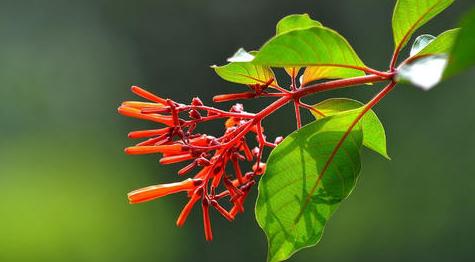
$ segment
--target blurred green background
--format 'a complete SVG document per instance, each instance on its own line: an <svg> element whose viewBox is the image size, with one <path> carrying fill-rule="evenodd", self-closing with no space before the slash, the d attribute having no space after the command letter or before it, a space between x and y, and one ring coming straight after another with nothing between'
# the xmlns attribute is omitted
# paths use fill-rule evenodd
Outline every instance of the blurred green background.
<svg viewBox="0 0 475 262"><path fill-rule="evenodd" d="M136 206L127 205L126 193L139 187L176 180L175 167L160 167L156 156L134 157L123 155L122 148L133 143L126 138L127 131L152 126L147 123L118 116L116 109L122 100L136 99L129 91L130 84L140 85L163 96L186 102L198 95L208 104L213 94L246 89L220 80L207 66L222 63L238 48L256 49L273 34L277 20L288 14L305 12L345 35L366 63L375 68L386 68L393 48L390 22L394 1L356 0L270 1L209 0L127 1L120 0L44 1L0 0L0 9L0 261L265 261L266 241L253 216L255 192L247 202L247 212L232 224L215 214L213 220L215 240L209 244L204 240L200 212L194 212L183 229L175 229L175 220L186 200L183 194ZM407 86L400 86L376 109L387 129L389 150L393 160L389 161L365 151L361 179L357 188L332 219L320 244L297 254L289 261L473 261L475 236L475 170L474 165L475 91L472 71L442 84L429 93ZM472 0L459 1L418 33L437 34L456 25L459 17L471 4ZM271 137L291 132L295 124L289 107L266 121L266 129ZM309 101L315 102L334 95L368 99L377 89L367 86L313 97ZM263 106L262 102L249 105L248 110L254 111Z"/></svg>

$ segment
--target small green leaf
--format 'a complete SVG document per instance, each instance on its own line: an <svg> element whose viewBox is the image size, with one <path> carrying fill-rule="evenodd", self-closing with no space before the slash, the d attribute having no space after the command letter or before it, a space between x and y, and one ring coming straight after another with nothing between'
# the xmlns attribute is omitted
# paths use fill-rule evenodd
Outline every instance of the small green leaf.
<svg viewBox="0 0 475 262"><path fill-rule="evenodd" d="M474 9L466 15L462 20L461 26L462 28L455 42L449 59L449 63L444 76L447 77L453 76L474 66L475 66L475 9Z"/></svg>
<svg viewBox="0 0 475 262"><path fill-rule="evenodd" d="M285 260L300 249L318 244L322 235L325 225L342 201L348 196L355 186L361 166L360 159L360 151L362 144L362 133L359 125L355 126L341 146L316 188L317 180L334 149L358 114L361 110L354 110L349 112L328 117L305 126L291 134L272 151L267 162L266 172L262 177L258 185L259 192L256 205L256 217L259 225L265 231L268 241L268 261L273 262Z"/></svg>
<svg viewBox="0 0 475 262"><path fill-rule="evenodd" d="M365 114L361 120L363 135L363 145L388 159L390 159L387 153L387 149L386 136L384 127L376 114L372 109ZM355 100L344 98L332 98L321 102L313 106L320 112L323 113L326 117L350 110L353 110L364 106L364 104ZM318 121L324 117L319 115L312 111L312 113Z"/></svg>
<svg viewBox="0 0 475 262"><path fill-rule="evenodd" d="M253 60L255 52L248 53L244 49L240 49L234 54L235 55L227 60L230 61L239 61L237 62L232 62L226 65L220 66L213 65L212 67L219 76L225 80L230 82L249 85L254 84L262 84L267 82L272 79L274 79L274 83L276 83L276 79L274 74L271 68L267 66L258 65L253 62L246 62L244 61Z"/></svg>
<svg viewBox="0 0 475 262"><path fill-rule="evenodd" d="M310 27L312 28L294 30L275 36L262 47L257 54L253 62L257 64L261 64L269 66L280 67L305 66L330 66L340 68L346 75L361 76L365 73L359 70L365 66L349 44L343 37L333 30L323 27Z"/></svg>
<svg viewBox="0 0 475 262"><path fill-rule="evenodd" d="M396 50L402 49L410 39L414 32L448 7L455 1L453 0L398 0L395 7L392 20L393 32Z"/></svg>
<svg viewBox="0 0 475 262"><path fill-rule="evenodd" d="M451 29L441 34L437 37L430 41L427 45L416 52L412 57L412 59L423 56L446 54L448 55L451 51L460 29ZM417 43L415 41L414 45Z"/></svg>
<svg viewBox="0 0 475 262"><path fill-rule="evenodd" d="M307 14L292 14L294 15L290 15L283 18L277 23L276 28L276 35L277 35L298 29L305 29L311 27L322 27L321 23L310 18L311 17Z"/></svg>
<svg viewBox="0 0 475 262"><path fill-rule="evenodd" d="M302 85L305 85L313 81L324 79L331 79L346 78L360 76L364 75L361 71L349 70L346 68L331 67L319 66L311 66L306 68L302 77ZM322 24L320 22L313 20L306 13L301 15L290 15L280 20L277 25L276 32L277 35L291 31L299 29L304 29L312 27L322 27ZM292 71L293 67L286 67L285 69L288 74L292 77ZM301 68L296 66L295 71L297 71Z"/></svg>

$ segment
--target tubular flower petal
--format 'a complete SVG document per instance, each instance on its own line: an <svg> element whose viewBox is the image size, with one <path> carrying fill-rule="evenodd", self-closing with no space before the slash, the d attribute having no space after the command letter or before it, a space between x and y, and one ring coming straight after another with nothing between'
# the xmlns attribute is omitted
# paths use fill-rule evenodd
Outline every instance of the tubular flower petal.
<svg viewBox="0 0 475 262"><path fill-rule="evenodd" d="M205 237L209 242L213 237L209 207L215 208L227 221L232 221L238 213L244 211L243 203L255 178L264 172L266 166L262 162L257 169L255 164L259 152L251 151L247 143L246 134L253 132L257 133L256 140L260 148L264 148L265 136L261 126L251 122L253 114L246 113L242 104L235 104L227 111L205 106L201 100L195 97L189 105L181 104L169 99L164 99L134 85L131 91L151 102L126 101L118 108L118 112L125 116L151 121L167 125L166 128L135 131L128 133L129 138L136 139L145 139L134 146L128 147L124 150L127 154L134 155L151 154L160 153L162 157L159 162L164 165L190 161L176 173L181 176L194 173L193 177L180 182L150 186L128 193L128 200L132 204L145 202L178 192L186 192L188 200L177 219L176 224L179 227L183 226L193 207L200 201ZM225 122L225 132L219 137L194 132L200 123L220 119ZM255 91L217 96L213 99L219 102L251 98L257 96ZM254 164L253 170L243 174L240 165L240 161ZM226 197L234 206L229 211L218 202Z"/></svg>
<svg viewBox="0 0 475 262"><path fill-rule="evenodd" d="M201 191L197 192L195 192L190 199L183 209L178 218L176 222L176 225L179 227L183 226L186 221L187 218L193 207L196 203L201 197Z"/></svg>
<svg viewBox="0 0 475 262"><path fill-rule="evenodd" d="M170 132L171 128L167 127L167 128L158 129L150 130L146 130L129 132L128 137L133 139L150 137L160 135L162 135Z"/></svg>
<svg viewBox="0 0 475 262"><path fill-rule="evenodd" d="M185 154L169 156L161 158L159 162L164 165L169 164L178 163L184 161L193 159L194 157L193 155L188 153L189 154Z"/></svg>
<svg viewBox="0 0 475 262"><path fill-rule="evenodd" d="M207 241L211 241L213 238L209 214L209 200L208 200L204 198L203 197L202 206L203 221L204 227L205 238Z"/></svg>
<svg viewBox="0 0 475 262"><path fill-rule="evenodd" d="M133 204L145 202L171 194L183 191L189 191L194 189L198 186L202 184L202 180L196 179L187 179L180 182L175 183L165 184L150 186L133 191L128 194L129 203Z"/></svg>
<svg viewBox="0 0 475 262"><path fill-rule="evenodd" d="M167 104L166 99L164 99L153 94L137 86L132 86L131 89L132 92L137 95L151 101L163 104Z"/></svg>
<svg viewBox="0 0 475 262"><path fill-rule="evenodd" d="M138 109L149 108L158 108L162 109L166 106L160 103L141 102L137 101L127 101L122 103L122 106L130 107Z"/></svg>
<svg viewBox="0 0 475 262"><path fill-rule="evenodd" d="M140 109L135 108L126 106L121 106L118 108L118 112L123 115L126 116L140 119L153 121L156 122L164 124L169 126L173 126L174 125L173 120L171 117L157 114L143 114Z"/></svg>
<svg viewBox="0 0 475 262"><path fill-rule="evenodd" d="M218 103L222 102L235 101L233 100L248 99L253 98L257 96L255 92L244 92L242 93L226 94L214 96L213 99L214 102Z"/></svg>
<svg viewBox="0 0 475 262"><path fill-rule="evenodd" d="M174 145L169 145L149 146L135 146L126 148L125 151L128 154L134 155L149 154L157 153L172 154L177 154L182 152L183 150L183 145L177 144L172 144Z"/></svg>

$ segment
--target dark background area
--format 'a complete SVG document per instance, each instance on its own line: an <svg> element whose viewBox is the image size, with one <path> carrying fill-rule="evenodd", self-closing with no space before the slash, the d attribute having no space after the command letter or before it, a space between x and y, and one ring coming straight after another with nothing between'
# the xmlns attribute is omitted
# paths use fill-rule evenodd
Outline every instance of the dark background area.
<svg viewBox="0 0 475 262"><path fill-rule="evenodd" d="M122 148L133 143L126 138L126 132L153 125L119 116L115 111L121 101L137 98L128 91L132 84L139 85L163 96L186 102L196 95L209 104L213 94L247 89L220 80L208 66L222 63L238 48L256 49L273 35L276 22L285 15L305 12L346 37L368 66L383 69L387 67L393 47L390 23L394 1L347 0L263 1L214 0L206 1L179 0L161 1L86 0L80 1L12 1L0 0L0 261L266 261L266 238L255 222L253 210L256 193L247 202L247 212L231 224L215 213L212 218L215 240L209 244L204 240L200 212L195 209L183 230L175 228L175 220L186 200L182 194L135 206L127 204L126 193L140 187L177 180L176 167L159 167L157 156L131 157L122 152ZM328 224L324 237L318 247L299 252L289 261L471 261L475 259L473 244L475 240L475 170L474 166L475 91L472 71L448 81L428 92L404 85L399 86L376 109L387 129L390 162L370 152L364 152L362 174L357 188ZM418 32L437 35L444 30L455 27L459 18L474 2L459 0L449 9ZM289 133L295 128L290 106L264 122L270 137ZM329 96L344 96L367 100L379 89L379 85L361 87L312 97L308 102L318 102ZM248 111L255 111L270 101L263 100L248 105ZM221 125L212 127L220 131Z"/></svg>

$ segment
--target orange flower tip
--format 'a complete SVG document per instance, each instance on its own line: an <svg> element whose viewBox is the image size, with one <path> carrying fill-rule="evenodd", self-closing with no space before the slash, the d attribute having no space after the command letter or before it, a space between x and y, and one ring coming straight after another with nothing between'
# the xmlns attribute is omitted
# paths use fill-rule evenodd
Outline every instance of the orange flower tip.
<svg viewBox="0 0 475 262"><path fill-rule="evenodd" d="M127 106L121 105L118 109L119 114L121 114L125 116L131 116L131 114L135 114L140 112L140 110Z"/></svg>
<svg viewBox="0 0 475 262"><path fill-rule="evenodd" d="M168 154L178 154L182 152L183 150L183 145L178 144L174 144L173 145L169 145L147 146L134 146L126 148L125 151L128 154L135 155L159 153Z"/></svg>
<svg viewBox="0 0 475 262"><path fill-rule="evenodd" d="M160 103L150 102L129 101L128 101L126 101L122 103L121 106L125 106L140 109L147 108L151 108L155 110L164 108L164 105Z"/></svg>
<svg viewBox="0 0 475 262"><path fill-rule="evenodd" d="M195 189L197 183L199 185L203 182L199 179L187 179L180 182L165 184L156 185L150 186L143 188L138 189L128 193L128 198L130 203L132 204L145 202L172 194L184 191L190 191Z"/></svg>
<svg viewBox="0 0 475 262"><path fill-rule="evenodd" d="M128 133L128 137L131 138L135 139L138 138L142 138L156 136L165 134L170 132L171 128L167 127L166 128L150 130L146 130L134 131Z"/></svg>
<svg viewBox="0 0 475 262"><path fill-rule="evenodd" d="M140 93L149 92L147 91L142 88L138 86L133 85L130 89L133 93L138 95L141 96Z"/></svg>
<svg viewBox="0 0 475 262"><path fill-rule="evenodd" d="M124 149L124 152L129 155L139 154L136 152L139 151L135 148L137 147L128 147Z"/></svg>
<svg viewBox="0 0 475 262"><path fill-rule="evenodd" d="M137 86L132 86L131 89L132 92L137 95L144 98L157 103L166 104L167 102L167 100L157 96Z"/></svg>
<svg viewBox="0 0 475 262"><path fill-rule="evenodd" d="M124 151L126 154L133 155L138 155L154 153L158 153L158 151L154 150L156 148L153 146L134 146L132 147L128 147L124 149Z"/></svg>

